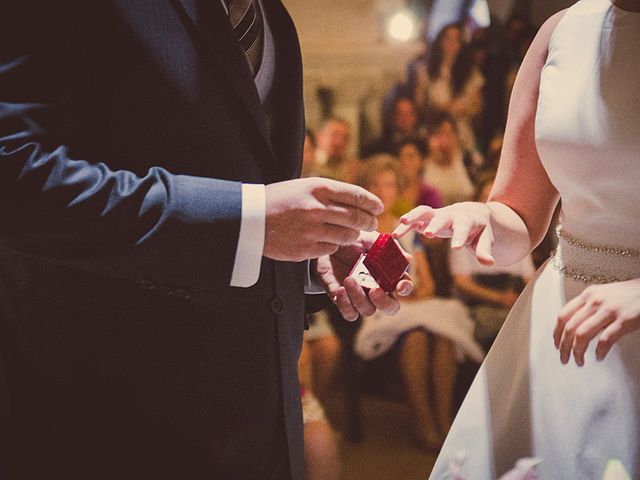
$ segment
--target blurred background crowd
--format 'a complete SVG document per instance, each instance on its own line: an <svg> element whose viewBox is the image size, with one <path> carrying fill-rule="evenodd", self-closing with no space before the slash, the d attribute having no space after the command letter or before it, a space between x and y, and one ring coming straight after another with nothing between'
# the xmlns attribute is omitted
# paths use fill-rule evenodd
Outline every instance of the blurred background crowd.
<svg viewBox="0 0 640 480"><path fill-rule="evenodd" d="M375 41L384 65L358 71L331 59L331 45L340 40L340 32L331 26L334 17L323 17L318 2L298 0L289 5L300 29L305 63L311 64L306 87L308 123L302 176L322 176L360 185L382 198L386 210L379 218L380 232L392 232L402 215L419 205L439 207L462 201L488 199L500 158L510 95L520 65L544 17L563 6L555 2L496 2L457 0L393 2L353 1L339 17L349 17L357 33L379 31ZM551 233L531 257L509 267L482 267L467 250L451 252L448 242L417 237L403 239L403 247L413 255L410 271L417 285L398 315L388 319L379 313L348 324L331 308L309 317L300 365L305 431L305 451L308 480L348 478L426 478L468 387L519 293L554 248ZM327 31L321 48L305 52L305 26L312 24L318 33L324 20ZM336 57L346 58L344 45L336 50ZM368 20L378 26L368 30L363 26ZM534 8L545 3L542 13Z"/></svg>

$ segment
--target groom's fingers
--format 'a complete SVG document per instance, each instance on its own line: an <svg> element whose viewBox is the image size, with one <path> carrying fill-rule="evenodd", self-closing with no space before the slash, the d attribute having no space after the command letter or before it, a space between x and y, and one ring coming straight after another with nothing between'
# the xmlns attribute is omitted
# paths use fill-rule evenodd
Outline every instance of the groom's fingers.
<svg viewBox="0 0 640 480"><path fill-rule="evenodd" d="M346 278L344 284L348 295L354 308L361 314L366 316L370 316L374 314L377 309L367 296L364 290L356 280L352 278Z"/></svg>
<svg viewBox="0 0 640 480"><path fill-rule="evenodd" d="M316 189L316 194L320 197L324 197L325 203L328 200L332 203L358 208L371 215L375 216L379 215L384 211L384 207L380 199L362 187L336 181L327 180L325 185Z"/></svg>
<svg viewBox="0 0 640 480"><path fill-rule="evenodd" d="M316 231L310 233L319 241L336 245L352 245L359 237L361 231L330 224L324 224Z"/></svg>
<svg viewBox="0 0 640 480"><path fill-rule="evenodd" d="M333 300L336 305L344 318L348 321L353 322L358 319L359 315L357 311L352 304L345 287L340 287L337 292Z"/></svg>
<svg viewBox="0 0 640 480"><path fill-rule="evenodd" d="M311 247L309 249L307 254L308 258L318 258L327 255L332 255L337 252L340 247L339 245L332 243L328 243L320 241L316 243Z"/></svg>
<svg viewBox="0 0 640 480"><path fill-rule="evenodd" d="M401 297L407 297L411 294L414 289L414 284L412 279L409 274L405 273L402 279L398 283L395 290L394 295Z"/></svg>
<svg viewBox="0 0 640 480"><path fill-rule="evenodd" d="M345 205L337 205L327 205L321 214L322 220L326 223L348 228L359 231L361 230L369 232L375 230L378 225L377 218L363 210L358 208Z"/></svg>
<svg viewBox="0 0 640 480"><path fill-rule="evenodd" d="M400 308L400 302L392 296L387 294L382 288L375 288L369 292L369 297L374 306L381 311L387 315L393 315L397 313Z"/></svg>

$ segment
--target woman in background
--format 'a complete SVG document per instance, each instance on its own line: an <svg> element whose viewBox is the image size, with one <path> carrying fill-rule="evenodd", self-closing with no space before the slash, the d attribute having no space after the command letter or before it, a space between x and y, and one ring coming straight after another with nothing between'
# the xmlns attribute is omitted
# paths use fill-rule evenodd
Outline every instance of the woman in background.
<svg viewBox="0 0 640 480"><path fill-rule="evenodd" d="M434 118L431 124L428 139L429 154L426 161L424 179L436 188L442 196L445 205L472 199L475 189L472 179L472 173L475 173L475 167L460 145L456 121L449 114L440 114Z"/></svg>
<svg viewBox="0 0 640 480"><path fill-rule="evenodd" d="M440 192L426 180L424 175L425 167L426 147L424 141L414 138L411 138L401 141L397 149L398 167L398 172L400 176L400 189L398 193L398 197L393 207L392 212L395 217L399 217L419 205L428 205L434 208L439 208L444 206Z"/></svg>
<svg viewBox="0 0 640 480"><path fill-rule="evenodd" d="M482 92L485 82L483 74L473 63L472 51L468 49L464 42L462 25L458 24L449 24L441 30L431 47L426 65L420 63L415 67L419 69L415 74L414 97L422 112L445 112L451 115L456 121L463 147L481 162L481 157L478 151L476 136L472 125L482 112L483 104Z"/></svg>
<svg viewBox="0 0 640 480"><path fill-rule="evenodd" d="M411 296L402 299L402 308L393 318L377 314L363 319L363 324L355 339L354 350L362 359L371 360L389 352L396 355L411 415L410 422L413 437L419 447L426 451L438 451L453 419L452 404L453 389L457 372L457 361L466 355L479 362L485 354L473 338L473 324L464 305L455 300L434 298L435 286L426 257L420 248L414 248L413 241L406 237L401 245L413 256L410 267L415 286ZM399 179L395 158L381 154L369 160L359 179L359 184L378 196L385 206L385 212L378 217L380 232L391 232L397 227L399 220L390 210L398 199ZM433 396L429 391L433 386Z"/></svg>

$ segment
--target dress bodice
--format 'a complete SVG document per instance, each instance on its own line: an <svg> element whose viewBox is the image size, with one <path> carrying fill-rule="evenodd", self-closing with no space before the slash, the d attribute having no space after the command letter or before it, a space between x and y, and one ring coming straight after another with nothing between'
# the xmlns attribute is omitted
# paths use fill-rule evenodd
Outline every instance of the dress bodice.
<svg viewBox="0 0 640 480"><path fill-rule="evenodd" d="M539 155L551 181L560 193L562 200L562 226L576 238L587 240L590 244L625 247L640 249L640 13L624 11L612 4L610 0L582 0L567 11L551 37L547 61L542 71L536 123L536 141Z"/></svg>

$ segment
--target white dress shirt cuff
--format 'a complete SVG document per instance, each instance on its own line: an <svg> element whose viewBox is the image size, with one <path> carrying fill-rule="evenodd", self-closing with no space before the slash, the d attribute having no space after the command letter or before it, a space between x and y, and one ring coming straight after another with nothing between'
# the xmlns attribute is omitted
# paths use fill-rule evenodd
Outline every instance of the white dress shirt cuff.
<svg viewBox="0 0 640 480"><path fill-rule="evenodd" d="M326 294L324 287L320 283L318 279L316 270L317 266L317 261L318 260L315 259L307 261L307 273L304 291L306 295L313 294Z"/></svg>
<svg viewBox="0 0 640 480"><path fill-rule="evenodd" d="M247 288L256 284L259 278L265 239L266 207L266 189L264 185L242 184L242 208L240 232L230 286L235 287Z"/></svg>

